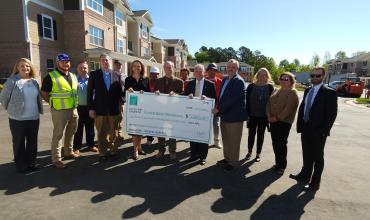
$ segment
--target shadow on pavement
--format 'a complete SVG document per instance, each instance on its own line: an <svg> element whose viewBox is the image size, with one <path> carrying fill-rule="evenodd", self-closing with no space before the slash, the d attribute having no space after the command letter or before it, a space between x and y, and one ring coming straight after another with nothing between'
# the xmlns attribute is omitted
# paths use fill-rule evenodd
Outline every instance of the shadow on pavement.
<svg viewBox="0 0 370 220"><path fill-rule="evenodd" d="M186 160L189 155L187 149L178 152L178 161L170 161L168 154L159 159L149 155L141 158L137 161L133 161L126 156L132 154L132 147L126 147L119 150L120 159L99 163L97 155L87 155L80 159L69 162L66 169L58 170L50 165L49 151L40 152L38 162L43 167L41 171L24 175L15 173L14 163L0 164L0 190L4 190L6 195L15 195L36 188L55 188L51 191L50 196L55 196L78 190L97 192L90 200L91 203L97 204L118 196L127 196L143 198L143 202L123 211L122 218L135 218L146 212L154 214L160 214L172 209L187 199L207 192L213 189L221 189L222 196L211 206L211 210L216 213L225 213L234 210L245 210L251 208L262 194L266 188L280 177L270 170L266 170L249 177L245 176L250 173L249 167L253 162L246 163L236 170L228 173L216 165L206 166L195 171L187 171L194 166L199 166L197 162L188 164ZM272 207L275 211L284 213L288 210L298 209L294 216L298 216L303 208L310 200L298 198L298 202L294 204L288 203L297 200L295 186L282 195L270 197L253 215L257 219L264 217L265 211ZM156 146L147 146L143 148L148 152L153 152Z"/></svg>
<svg viewBox="0 0 370 220"><path fill-rule="evenodd" d="M271 216L274 216L274 219L280 219L299 220L304 213L304 208L315 196L315 192L302 193L302 186L298 184L294 185L283 193L279 195L272 195L264 201L262 205L251 215L251 220L258 220L271 219Z"/></svg>

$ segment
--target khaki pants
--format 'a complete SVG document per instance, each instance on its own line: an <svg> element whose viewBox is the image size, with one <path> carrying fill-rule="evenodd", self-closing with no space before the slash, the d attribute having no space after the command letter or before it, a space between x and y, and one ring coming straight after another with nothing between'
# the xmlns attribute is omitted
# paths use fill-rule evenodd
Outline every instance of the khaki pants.
<svg viewBox="0 0 370 220"><path fill-rule="evenodd" d="M68 155L72 153L73 149L73 141L74 135L77 129L78 119L78 114L76 108L65 110L56 110L53 108L51 108L51 113L53 125L53 133L51 145L52 157L52 162L56 162L61 160L62 140L64 133L64 155Z"/></svg>
<svg viewBox="0 0 370 220"><path fill-rule="evenodd" d="M243 126L243 122L239 122L231 123L221 122L221 132L223 144L223 149L224 157L228 162L230 165L234 166L238 165L240 153L240 145L242 136Z"/></svg>
<svg viewBox="0 0 370 220"><path fill-rule="evenodd" d="M95 125L97 132L98 144L99 152L100 156L105 156L107 153L108 148L110 150L110 154L113 155L117 153L117 146L115 146L116 134L117 127L118 125L117 120L118 122L119 115L110 116L112 115L101 116L97 115L95 119Z"/></svg>

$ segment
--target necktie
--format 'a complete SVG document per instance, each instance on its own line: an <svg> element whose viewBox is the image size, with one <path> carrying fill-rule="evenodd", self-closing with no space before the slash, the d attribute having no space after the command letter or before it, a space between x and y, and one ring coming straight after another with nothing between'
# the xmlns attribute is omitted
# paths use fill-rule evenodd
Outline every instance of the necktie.
<svg viewBox="0 0 370 220"><path fill-rule="evenodd" d="M200 97L200 81L197 80L196 83L195 93L195 97Z"/></svg>
<svg viewBox="0 0 370 220"><path fill-rule="evenodd" d="M312 104L312 100L314 92L314 88L312 87L309 92L308 94L307 101L305 108L304 115L304 120L306 123L309 119L309 114Z"/></svg>

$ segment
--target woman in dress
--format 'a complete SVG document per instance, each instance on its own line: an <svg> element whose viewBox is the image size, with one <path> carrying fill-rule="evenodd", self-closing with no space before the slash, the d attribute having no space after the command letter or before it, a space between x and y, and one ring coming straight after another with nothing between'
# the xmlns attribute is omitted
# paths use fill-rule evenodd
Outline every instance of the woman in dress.
<svg viewBox="0 0 370 220"><path fill-rule="evenodd" d="M125 89L124 94L126 93L126 89L129 92L139 91L141 93L146 92L150 92L149 83L149 79L144 76L145 72L145 68L141 61L137 60L135 60L131 65L131 75L126 78L125 81ZM132 137L133 146L134 150L132 158L136 161L139 157L139 153L141 155L146 155L146 153L142 150L141 143L142 136L140 135L131 135Z"/></svg>

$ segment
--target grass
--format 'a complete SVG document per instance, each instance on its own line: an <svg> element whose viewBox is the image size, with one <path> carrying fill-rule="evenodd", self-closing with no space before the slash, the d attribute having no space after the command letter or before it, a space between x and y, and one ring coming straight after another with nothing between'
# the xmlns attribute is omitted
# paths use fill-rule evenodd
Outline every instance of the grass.
<svg viewBox="0 0 370 220"><path fill-rule="evenodd" d="M370 99L368 98L356 98L356 103L361 104L370 104Z"/></svg>

